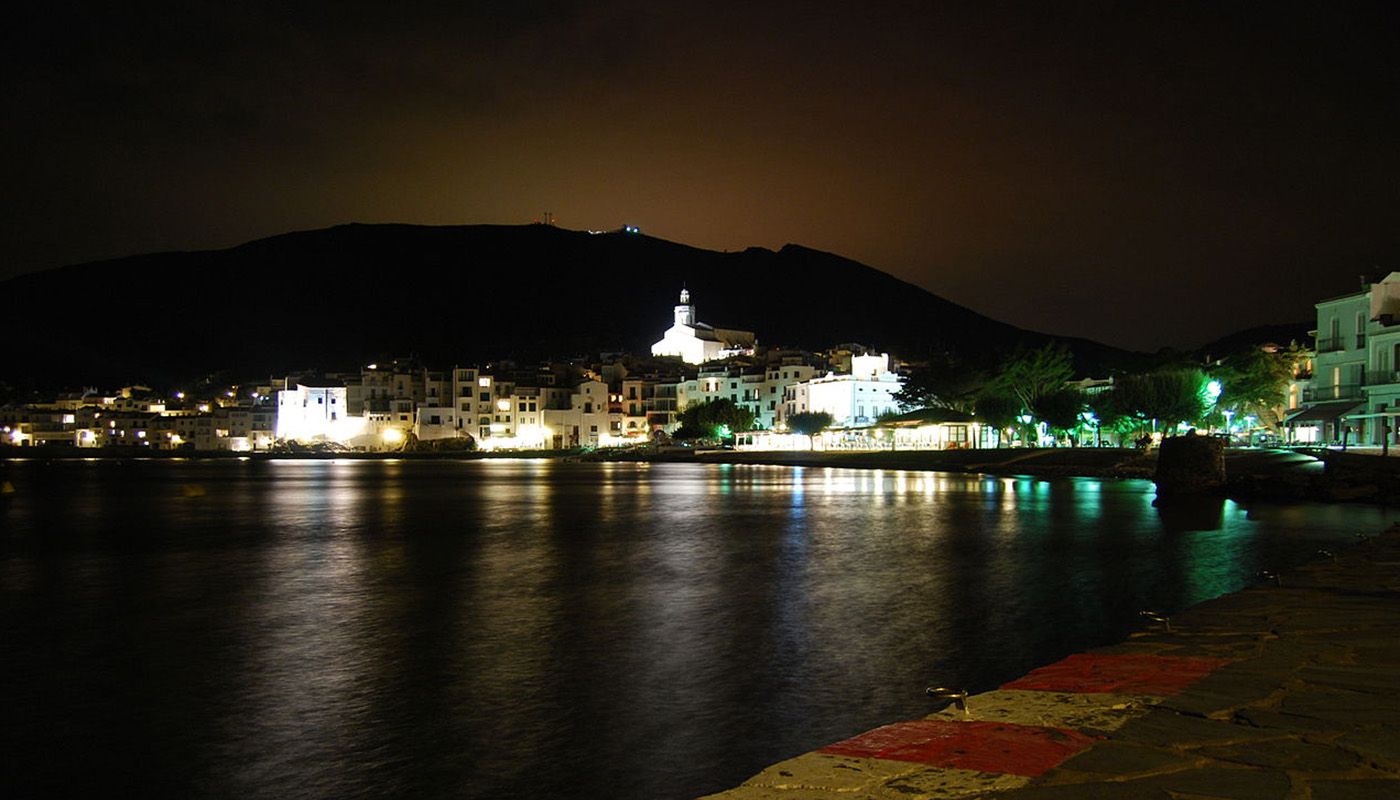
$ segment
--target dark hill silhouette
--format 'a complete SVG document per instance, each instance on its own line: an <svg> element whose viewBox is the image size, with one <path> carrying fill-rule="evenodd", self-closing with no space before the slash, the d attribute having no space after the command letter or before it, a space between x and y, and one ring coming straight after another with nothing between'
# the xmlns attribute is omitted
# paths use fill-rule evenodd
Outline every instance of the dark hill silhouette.
<svg viewBox="0 0 1400 800"><path fill-rule="evenodd" d="M1315 320L1291 323L1264 325L1236 332L1212 341L1194 351L1206 357L1220 358L1244 348L1270 344L1287 346L1295 342L1303 346L1312 346L1313 338L1310 334L1316 326Z"/></svg>
<svg viewBox="0 0 1400 800"><path fill-rule="evenodd" d="M1030 332L993 320L855 261L794 245L729 253L702 250L633 233L590 234L547 226L428 226L356 224L276 236L220 251L152 254L72 266L17 277L0 285L10 308L10 347L0 379L43 386L181 380L219 370L239 375L274 374L313 366L332 370L409 354L440 366L508 358L527 360L613 351L644 353L671 323L671 308L683 283L691 290L702 322L757 332L760 343L820 350L841 342L862 342L913 360L939 349L957 350L969 361L982 361L1018 347L1067 340L1084 371L1100 371L1126 353L1094 342Z"/></svg>

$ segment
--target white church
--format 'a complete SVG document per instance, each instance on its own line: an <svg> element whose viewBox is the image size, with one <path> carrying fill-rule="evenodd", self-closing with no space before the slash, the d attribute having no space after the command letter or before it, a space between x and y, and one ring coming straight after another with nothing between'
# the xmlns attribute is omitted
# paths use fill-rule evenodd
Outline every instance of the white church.
<svg viewBox="0 0 1400 800"><path fill-rule="evenodd" d="M757 342L754 332L716 328L697 321L695 307L691 302L688 290L682 289L678 304L674 308L674 323L665 333L662 339L651 345L652 356L678 356L687 363L696 364L740 354L752 354Z"/></svg>

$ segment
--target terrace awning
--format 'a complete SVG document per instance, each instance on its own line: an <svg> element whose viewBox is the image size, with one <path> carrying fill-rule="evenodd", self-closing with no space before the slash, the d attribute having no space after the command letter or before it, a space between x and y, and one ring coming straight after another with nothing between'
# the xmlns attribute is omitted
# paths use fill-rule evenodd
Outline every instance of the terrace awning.
<svg viewBox="0 0 1400 800"><path fill-rule="evenodd" d="M1304 409L1285 419L1284 424L1289 426L1301 424L1321 424L1332 421L1342 416L1349 416L1354 412L1364 408L1365 403L1334 403L1317 405Z"/></svg>

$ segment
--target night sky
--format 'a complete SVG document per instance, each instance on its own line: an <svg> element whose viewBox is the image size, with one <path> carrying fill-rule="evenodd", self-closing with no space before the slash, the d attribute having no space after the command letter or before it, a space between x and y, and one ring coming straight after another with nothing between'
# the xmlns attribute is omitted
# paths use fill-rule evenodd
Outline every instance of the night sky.
<svg viewBox="0 0 1400 800"><path fill-rule="evenodd" d="M351 222L526 223L551 211L563 228L612 229L631 223L660 238L718 250L795 243L848 256L1011 324L1141 349L1194 345L1242 327L1308 319L1314 300L1353 290L1361 273L1400 269L1397 30L1386 3L994 3L510 2L35 3L8 12L0 33L4 203L0 221L0 277L71 263L154 251L226 247L268 235Z"/></svg>

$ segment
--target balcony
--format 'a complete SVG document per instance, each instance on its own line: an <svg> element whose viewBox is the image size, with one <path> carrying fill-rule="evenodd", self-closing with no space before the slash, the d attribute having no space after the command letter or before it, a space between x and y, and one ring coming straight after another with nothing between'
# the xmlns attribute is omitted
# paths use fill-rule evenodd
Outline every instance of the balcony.
<svg viewBox="0 0 1400 800"><path fill-rule="evenodd" d="M1362 396L1360 384L1341 384L1310 387L1303 391L1303 402L1321 402L1347 400L1359 400Z"/></svg>
<svg viewBox="0 0 1400 800"><path fill-rule="evenodd" d="M1400 371L1390 370L1379 370L1366 373L1365 386L1376 386L1390 384L1400 384Z"/></svg>
<svg viewBox="0 0 1400 800"><path fill-rule="evenodd" d="M1345 341L1342 336L1317 339L1317 352L1321 353L1342 351L1345 350Z"/></svg>

